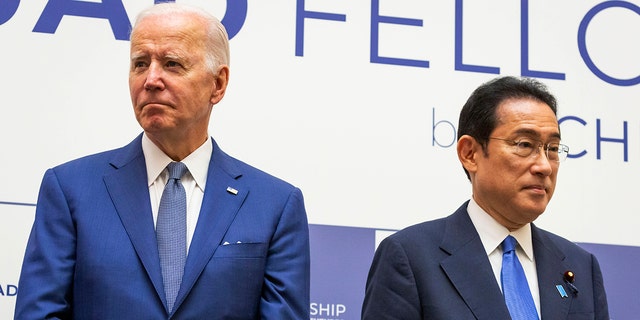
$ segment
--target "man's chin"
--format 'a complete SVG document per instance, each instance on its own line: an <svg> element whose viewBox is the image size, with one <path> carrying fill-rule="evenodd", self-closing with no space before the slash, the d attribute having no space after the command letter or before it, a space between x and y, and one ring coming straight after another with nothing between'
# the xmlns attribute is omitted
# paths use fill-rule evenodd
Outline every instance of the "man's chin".
<svg viewBox="0 0 640 320"><path fill-rule="evenodd" d="M145 131L164 130L171 126L171 122L166 117L161 114L156 114L152 115L144 115L138 119L139 124Z"/></svg>
<svg viewBox="0 0 640 320"><path fill-rule="evenodd" d="M544 207L538 207L530 208L528 211L527 216L529 221L532 222L536 220L539 216L543 214L546 208L546 204Z"/></svg>

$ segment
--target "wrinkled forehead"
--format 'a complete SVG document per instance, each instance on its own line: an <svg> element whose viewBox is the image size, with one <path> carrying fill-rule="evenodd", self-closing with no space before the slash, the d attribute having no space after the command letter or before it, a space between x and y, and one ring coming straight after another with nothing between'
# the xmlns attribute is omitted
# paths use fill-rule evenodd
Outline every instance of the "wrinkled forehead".
<svg viewBox="0 0 640 320"><path fill-rule="evenodd" d="M176 37L192 38L197 39L197 37L205 37L207 28L205 23L202 18L192 13L176 13L172 14L156 14L144 16L138 21L132 30L131 37L132 42L142 39L158 39Z"/></svg>
<svg viewBox="0 0 640 320"><path fill-rule="evenodd" d="M201 50L204 48L206 39L206 29L201 27L199 22L184 16L173 16L167 20L160 16L149 16L140 21L132 32L130 44L132 53L137 51L152 50L183 50L190 51Z"/></svg>

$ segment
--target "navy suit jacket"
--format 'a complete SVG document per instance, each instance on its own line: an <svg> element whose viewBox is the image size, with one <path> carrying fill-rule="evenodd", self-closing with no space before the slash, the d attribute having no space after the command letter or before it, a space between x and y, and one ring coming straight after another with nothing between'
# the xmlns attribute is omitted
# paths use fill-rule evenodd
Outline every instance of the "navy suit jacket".
<svg viewBox="0 0 640 320"><path fill-rule="evenodd" d="M189 250L182 282L172 314L167 313L166 303L147 183L147 176L140 135L126 147L74 160L45 172L38 199L35 220L28 243L19 283L15 315L16 319L193 319L306 319L309 315L309 241L307 220L301 190L229 156L214 144L201 211ZM238 192L227 192L228 186Z"/></svg>
<svg viewBox="0 0 640 320"><path fill-rule="evenodd" d="M368 277L362 313L362 319L454 319L458 320L471 319L502 320L510 318L503 296L479 236L466 210L468 201L449 217L415 225L400 231L383 240L376 251ZM538 278L542 319L554 320L563 319L608 319L608 308L599 264L594 256L567 240L532 225L532 238ZM576 295L562 279L566 270L575 272L575 286L579 291ZM568 296L563 299L556 285L562 285Z"/></svg>

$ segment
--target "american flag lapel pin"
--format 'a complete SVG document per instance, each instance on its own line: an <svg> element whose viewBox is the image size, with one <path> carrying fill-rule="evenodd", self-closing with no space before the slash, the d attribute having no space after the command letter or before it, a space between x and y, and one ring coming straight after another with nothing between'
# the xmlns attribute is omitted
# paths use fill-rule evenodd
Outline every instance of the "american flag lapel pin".
<svg viewBox="0 0 640 320"><path fill-rule="evenodd" d="M229 186L230 187L227 187L226 191L231 194L236 195L238 194L238 190L235 189Z"/></svg>

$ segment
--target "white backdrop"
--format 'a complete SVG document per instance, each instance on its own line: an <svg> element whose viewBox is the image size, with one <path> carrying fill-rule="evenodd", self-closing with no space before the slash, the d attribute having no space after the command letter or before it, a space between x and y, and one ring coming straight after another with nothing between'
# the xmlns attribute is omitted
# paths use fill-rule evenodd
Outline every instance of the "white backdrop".
<svg viewBox="0 0 640 320"><path fill-rule="evenodd" d="M561 164L557 191L547 211L536 224L578 242L640 246L638 232L640 205L636 198L640 159L640 1L494 0L455 1L379 0L249 0L245 22L231 41L231 81L225 99L215 107L210 132L226 152L299 186L304 192L310 223L398 230L411 224L448 215L470 196L470 187L456 157L453 143L459 110L473 89L498 74L465 70L459 64L499 68L499 75L524 75L528 70L544 72L539 77L558 98L563 139L575 157ZM0 0L0 60L4 62L0 78L0 133L1 149L0 218L7 227L2 233L3 261L13 261L0 267L0 286L4 290L17 283L19 266L34 208L14 203L34 204L42 174L48 168L77 157L126 144L140 132L132 112L128 92L128 41L117 40L107 19L65 15L53 33L33 31L47 4L45 0ZM203 6L221 18L228 8L225 0L178 1ZM121 0L129 19L154 1ZM0 295L0 313L11 310L16 297ZM528 21L528 38L523 49L522 24ZM310 18L312 11L327 14L323 19ZM428 61L429 66L411 66L410 60L419 64ZM606 78L627 79L622 85ZM562 75L564 79L548 79L549 75ZM56 0L62 6L75 0ZM385 62L382 57L400 59Z"/></svg>

